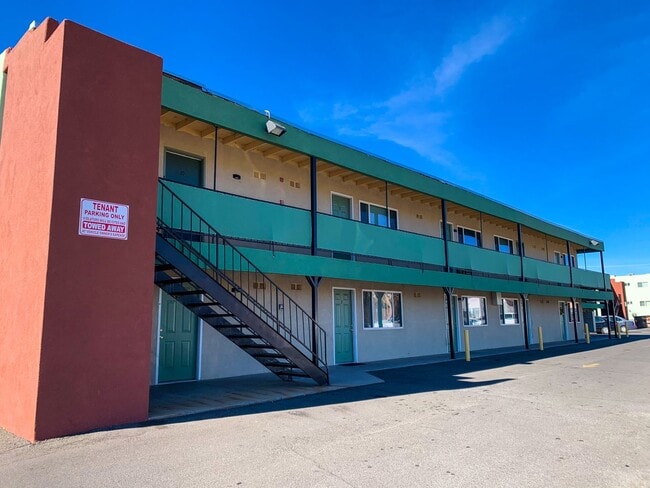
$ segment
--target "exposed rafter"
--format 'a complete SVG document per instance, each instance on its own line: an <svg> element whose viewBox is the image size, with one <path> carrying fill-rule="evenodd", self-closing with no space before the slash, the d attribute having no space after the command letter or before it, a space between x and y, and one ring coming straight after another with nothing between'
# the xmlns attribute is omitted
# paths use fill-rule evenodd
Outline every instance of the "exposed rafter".
<svg viewBox="0 0 650 488"><path fill-rule="evenodd" d="M246 136L243 135L238 133L234 133L230 135L222 138L221 141L224 144L229 144L234 142Z"/></svg>
<svg viewBox="0 0 650 488"><path fill-rule="evenodd" d="M213 126L211 126L201 131L200 132L200 136L203 138L207 137L214 134L215 132L215 127Z"/></svg>
<svg viewBox="0 0 650 488"><path fill-rule="evenodd" d="M256 149L260 146L261 146L268 143L264 142L266 141L254 140L252 142L242 145L241 148L245 151L249 151L255 149Z"/></svg>
<svg viewBox="0 0 650 488"><path fill-rule="evenodd" d="M176 130L179 130L191 124L196 121L196 119L188 118L186 116L186 118L176 123L175 126Z"/></svg>
<svg viewBox="0 0 650 488"><path fill-rule="evenodd" d="M272 147L263 151L261 151L261 153L264 157L268 157L273 155L279 152L284 150L284 148L277 146L272 146Z"/></svg>

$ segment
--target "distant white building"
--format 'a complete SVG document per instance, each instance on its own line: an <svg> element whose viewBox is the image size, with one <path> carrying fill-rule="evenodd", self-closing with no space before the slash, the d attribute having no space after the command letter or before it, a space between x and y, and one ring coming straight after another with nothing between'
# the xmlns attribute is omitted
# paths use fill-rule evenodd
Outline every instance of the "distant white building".
<svg viewBox="0 0 650 488"><path fill-rule="evenodd" d="M615 281L624 283L628 314L630 318L637 316L646 316L650 315L650 274L611 276Z"/></svg>

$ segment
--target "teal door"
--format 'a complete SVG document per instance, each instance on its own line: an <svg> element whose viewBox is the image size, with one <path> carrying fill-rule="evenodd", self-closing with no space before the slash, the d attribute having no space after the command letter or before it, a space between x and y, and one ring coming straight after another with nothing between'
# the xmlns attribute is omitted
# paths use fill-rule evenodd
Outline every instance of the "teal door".
<svg viewBox="0 0 650 488"><path fill-rule="evenodd" d="M353 330L352 299L352 290L334 289L334 318L335 340L335 361L337 364L350 362L354 361L353 340Z"/></svg>
<svg viewBox="0 0 650 488"><path fill-rule="evenodd" d="M162 291L160 329L158 382L183 381L196 379L196 362L198 318L181 304Z"/></svg>
<svg viewBox="0 0 650 488"><path fill-rule="evenodd" d="M168 151L165 155L165 178L176 182L194 186L201 187L203 178L203 160L196 158Z"/></svg>
<svg viewBox="0 0 650 488"><path fill-rule="evenodd" d="M339 195L332 194L332 215L343 218L350 219L352 218L351 213L351 199L347 197Z"/></svg>
<svg viewBox="0 0 650 488"><path fill-rule="evenodd" d="M341 195L331 194L332 204L332 215L338 217L348 219L352 219L351 207L352 203L350 198ZM332 257L336 259L340 259L351 260L353 256L349 253L345 252L333 252Z"/></svg>

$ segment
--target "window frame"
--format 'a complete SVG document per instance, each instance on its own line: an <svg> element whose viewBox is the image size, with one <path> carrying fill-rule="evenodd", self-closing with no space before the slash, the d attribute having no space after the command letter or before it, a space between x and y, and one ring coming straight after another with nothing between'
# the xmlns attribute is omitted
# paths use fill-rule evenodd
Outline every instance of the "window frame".
<svg viewBox="0 0 650 488"><path fill-rule="evenodd" d="M468 328L479 327L485 327L489 325L489 318L487 310L487 299L485 296L467 295L462 295L460 298L461 305L460 309L460 313L463 326ZM477 298L481 300L482 308L484 315L484 323L478 324L470 324L469 312L466 306L466 299L470 298ZM467 311L467 323L466 320L466 309Z"/></svg>
<svg viewBox="0 0 650 488"><path fill-rule="evenodd" d="M330 191L330 197L329 201L330 205L330 215L334 217L333 211L333 207L332 196L334 195L348 199L350 202L350 220L355 220L354 209L354 197L343 193L334 191ZM337 217L340 218L342 217Z"/></svg>
<svg viewBox="0 0 650 488"><path fill-rule="evenodd" d="M166 145L163 149L162 172L164 180L165 179L182 185L191 186L195 188L207 188L206 183L207 168L206 157L174 148ZM190 185L167 178L167 155L170 154L193 160L200 164L200 186Z"/></svg>
<svg viewBox="0 0 650 488"><path fill-rule="evenodd" d="M516 248L514 244L515 242L514 240L509 238L498 235L494 235L495 249L496 251L501 253L514 255L515 253ZM507 252L500 249L499 245L498 240L504 240L508 242L509 244L509 251Z"/></svg>
<svg viewBox="0 0 650 488"><path fill-rule="evenodd" d="M403 310L404 312L403 300L404 292L392 290L368 289L362 289L361 294L362 328L362 330L401 330L405 328ZM392 295L399 295L399 315L400 323L399 327L393 326L383 327L385 326L374 326L374 314L370 319L371 326L366 326L366 293L374 294L375 293L381 293L385 294L388 293ZM373 314L376 312L371 305L371 310ZM395 308L393 298L393 308ZM393 318L395 315L393 312ZM383 318L381 323L383 324ZM379 321L377 321L378 325ZM372 294L371 299L372 301Z"/></svg>
<svg viewBox="0 0 650 488"><path fill-rule="evenodd" d="M454 242L454 227L453 222L447 221L448 231L447 240L450 242ZM443 221L441 218L439 221L439 225L440 239L444 239L443 232Z"/></svg>
<svg viewBox="0 0 650 488"><path fill-rule="evenodd" d="M481 248L483 247L483 243L482 232L479 230L468 227L458 225L456 228L457 230L457 242L463 244L474 247ZM466 243L464 240L464 232L462 232L468 230L474 232L477 236L477 244Z"/></svg>
<svg viewBox="0 0 650 488"><path fill-rule="evenodd" d="M502 297L498 306L499 310L499 320L501 326L521 326L521 310L518 298ZM510 300L516 302L514 307L515 311L515 318L516 322L512 323L506 323L505 318L504 308L504 304L505 300Z"/></svg>
<svg viewBox="0 0 650 488"><path fill-rule="evenodd" d="M361 205L363 204L368 205L368 213L370 216L370 206L372 206L379 209L386 210L386 206L379 205L363 200L359 199L358 211L359 211L358 215L359 217L358 221L367 224L389 229L396 230L400 230L399 219L399 213L398 209L388 206L387 219L388 226L377 224L370 222L366 222L362 220L362 214ZM390 215L391 211L395 213L395 228L390 226Z"/></svg>

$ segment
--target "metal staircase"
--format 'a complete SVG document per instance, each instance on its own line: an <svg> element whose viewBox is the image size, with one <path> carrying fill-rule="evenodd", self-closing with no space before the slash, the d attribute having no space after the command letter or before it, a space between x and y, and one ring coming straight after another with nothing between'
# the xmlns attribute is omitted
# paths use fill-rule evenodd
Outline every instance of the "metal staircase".
<svg viewBox="0 0 650 488"><path fill-rule="evenodd" d="M326 360L326 333L302 308L201 217L163 182L159 180L156 246L156 261L154 281L159 287L282 379L289 380L295 377L307 377L322 385L329 382Z"/></svg>

